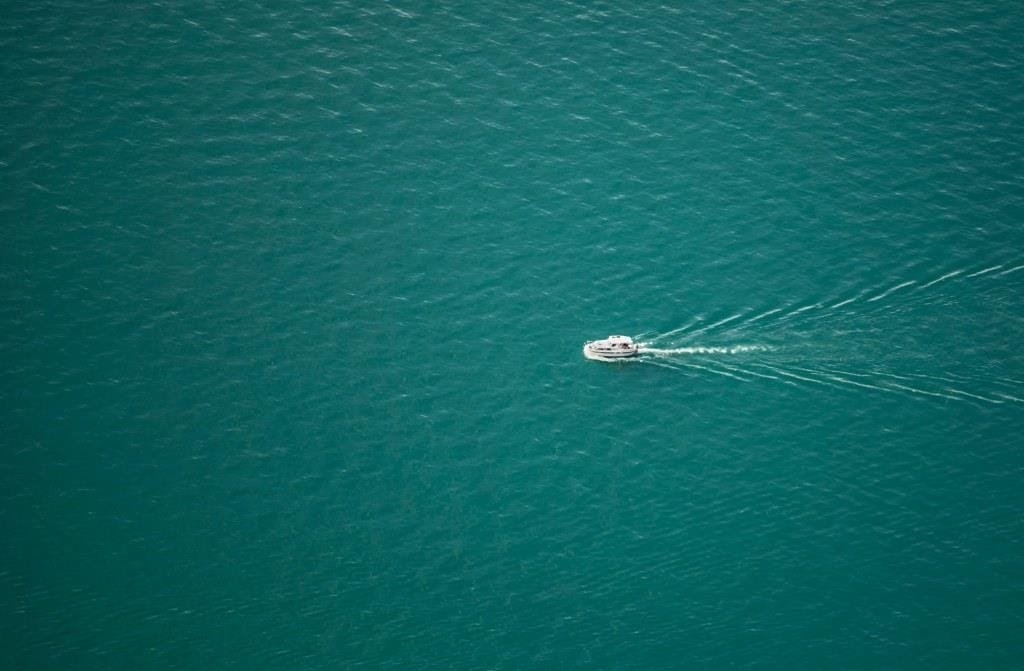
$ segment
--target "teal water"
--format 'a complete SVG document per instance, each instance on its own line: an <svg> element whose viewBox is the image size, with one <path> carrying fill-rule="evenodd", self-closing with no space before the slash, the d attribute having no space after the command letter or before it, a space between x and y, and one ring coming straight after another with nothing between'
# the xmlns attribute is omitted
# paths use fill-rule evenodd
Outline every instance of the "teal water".
<svg viewBox="0 0 1024 671"><path fill-rule="evenodd" d="M726 3L697 7L647 3L143 3L61 1L10 5L0 28L0 156L4 242L0 249L0 521L0 627L9 668L898 669L1019 669L1024 652L1023 358L1019 346L1024 323L1024 10L1012 3ZM649 351L635 361L607 364L583 359L581 342L613 333L637 335Z"/></svg>

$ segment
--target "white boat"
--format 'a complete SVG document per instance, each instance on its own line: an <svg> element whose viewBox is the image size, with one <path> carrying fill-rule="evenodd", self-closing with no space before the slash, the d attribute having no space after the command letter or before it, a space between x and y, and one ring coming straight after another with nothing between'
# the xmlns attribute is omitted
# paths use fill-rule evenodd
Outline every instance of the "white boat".
<svg viewBox="0 0 1024 671"><path fill-rule="evenodd" d="M604 339L586 342L583 347L584 356L593 359L616 359L636 356L639 352L639 344L635 343L629 336L619 335L611 335Z"/></svg>

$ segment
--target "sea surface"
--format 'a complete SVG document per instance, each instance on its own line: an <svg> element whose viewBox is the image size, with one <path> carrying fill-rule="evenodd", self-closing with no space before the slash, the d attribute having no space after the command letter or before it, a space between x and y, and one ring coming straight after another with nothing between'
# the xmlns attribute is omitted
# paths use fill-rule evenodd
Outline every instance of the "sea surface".
<svg viewBox="0 0 1024 671"><path fill-rule="evenodd" d="M0 632L6 669L1021 669L1024 655L1024 5L1011 2L563 2L539 1L128 2L43 0L6 5L0 32ZM626 333L645 343L638 359L607 364L582 357L584 340Z"/></svg>

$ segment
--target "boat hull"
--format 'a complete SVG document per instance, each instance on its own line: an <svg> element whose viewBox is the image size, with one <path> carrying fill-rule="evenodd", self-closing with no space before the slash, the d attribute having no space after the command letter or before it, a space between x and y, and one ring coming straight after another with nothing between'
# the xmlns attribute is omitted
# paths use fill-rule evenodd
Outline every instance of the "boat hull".
<svg viewBox="0 0 1024 671"><path fill-rule="evenodd" d="M586 343L583 347L583 353L586 358L597 360L609 360L628 359L637 356L639 352L639 347L635 345L629 348L618 349L610 350L602 348L597 348L591 347L592 343Z"/></svg>

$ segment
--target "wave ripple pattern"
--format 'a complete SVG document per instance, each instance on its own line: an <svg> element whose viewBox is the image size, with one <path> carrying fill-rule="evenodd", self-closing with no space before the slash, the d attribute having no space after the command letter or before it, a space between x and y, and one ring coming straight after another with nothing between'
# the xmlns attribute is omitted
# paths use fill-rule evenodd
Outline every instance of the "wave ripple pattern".
<svg viewBox="0 0 1024 671"><path fill-rule="evenodd" d="M1024 50L1024 8L1008 3L788 3L378 2L128 3L46 0L10 4L0 25L0 158L4 243L0 248L0 628L10 669L320 668L324 669L1019 668L1022 621L1024 334ZM620 364L584 360L579 344L610 333L634 334L643 351Z"/></svg>

